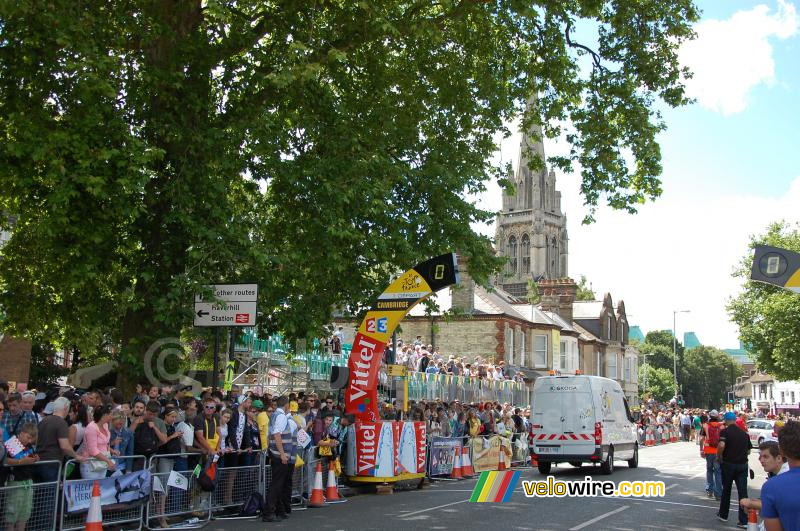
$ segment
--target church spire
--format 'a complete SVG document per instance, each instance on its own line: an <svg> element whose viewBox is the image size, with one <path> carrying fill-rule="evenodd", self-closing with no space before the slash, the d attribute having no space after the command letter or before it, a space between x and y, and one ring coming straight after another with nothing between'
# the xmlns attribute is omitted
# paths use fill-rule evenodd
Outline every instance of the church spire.
<svg viewBox="0 0 800 531"><path fill-rule="evenodd" d="M556 174L546 168L542 129L541 125L535 124L522 131L518 164L514 180L515 190L503 192L503 208L498 216L496 228L496 245L499 254L508 258L505 275L497 280L506 291L516 296L524 297L527 291L527 281L543 278L559 278L567 276L568 241L566 227L566 218L561 209L561 194L556 189ZM537 99L534 95L526 103L526 113L536 112ZM533 163L537 155L541 164Z"/></svg>

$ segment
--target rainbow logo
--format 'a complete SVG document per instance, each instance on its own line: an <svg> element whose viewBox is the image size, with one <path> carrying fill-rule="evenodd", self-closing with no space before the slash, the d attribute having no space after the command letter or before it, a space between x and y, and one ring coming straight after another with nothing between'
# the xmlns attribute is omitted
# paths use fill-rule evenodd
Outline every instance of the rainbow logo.
<svg viewBox="0 0 800 531"><path fill-rule="evenodd" d="M509 502L520 478L521 472L517 471L483 471L469 501L472 502Z"/></svg>

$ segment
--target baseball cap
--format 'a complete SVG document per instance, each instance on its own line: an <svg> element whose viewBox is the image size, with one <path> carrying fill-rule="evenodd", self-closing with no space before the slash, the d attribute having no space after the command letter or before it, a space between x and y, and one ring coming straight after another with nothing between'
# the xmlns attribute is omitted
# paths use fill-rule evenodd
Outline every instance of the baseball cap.
<svg viewBox="0 0 800 531"><path fill-rule="evenodd" d="M716 410L712 410L709 412L709 416L712 417L717 417L719 416L719 412Z"/></svg>
<svg viewBox="0 0 800 531"><path fill-rule="evenodd" d="M730 411L724 414L724 420L727 421L735 421L736 419L736 415L734 412Z"/></svg>
<svg viewBox="0 0 800 531"><path fill-rule="evenodd" d="M252 402L252 406L257 409L263 409L263 402L260 400L255 400Z"/></svg>

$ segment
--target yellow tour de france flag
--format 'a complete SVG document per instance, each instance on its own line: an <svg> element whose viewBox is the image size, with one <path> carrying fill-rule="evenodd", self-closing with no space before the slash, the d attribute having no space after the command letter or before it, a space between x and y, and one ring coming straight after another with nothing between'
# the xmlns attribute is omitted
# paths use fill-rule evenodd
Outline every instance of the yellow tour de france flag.
<svg viewBox="0 0 800 531"><path fill-rule="evenodd" d="M483 471L469 501L472 502L509 502L520 478L521 472L517 471Z"/></svg>

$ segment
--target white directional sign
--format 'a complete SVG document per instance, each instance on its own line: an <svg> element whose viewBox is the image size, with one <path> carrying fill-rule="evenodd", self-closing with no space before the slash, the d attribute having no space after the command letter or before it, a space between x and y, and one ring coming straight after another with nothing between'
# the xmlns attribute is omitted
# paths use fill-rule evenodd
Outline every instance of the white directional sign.
<svg viewBox="0 0 800 531"><path fill-rule="evenodd" d="M204 297L200 294L196 294L195 299L195 303L204 302L214 302L215 300L229 302L253 302L257 301L258 295L258 284L220 284L209 286L214 294Z"/></svg>
<svg viewBox="0 0 800 531"><path fill-rule="evenodd" d="M258 288L257 284L221 284L210 286L214 295L208 297L204 297L198 293L195 297L194 312L194 325L205 327L244 327L255 326Z"/></svg>

